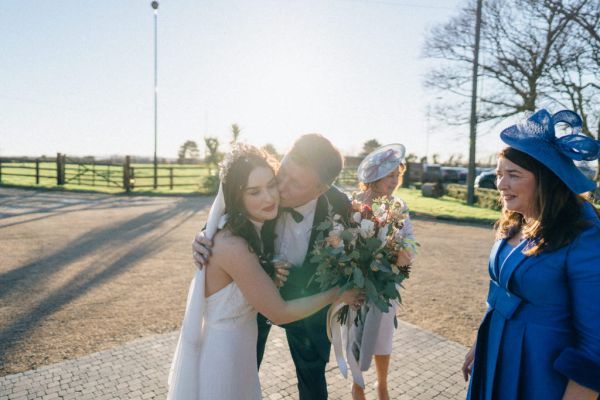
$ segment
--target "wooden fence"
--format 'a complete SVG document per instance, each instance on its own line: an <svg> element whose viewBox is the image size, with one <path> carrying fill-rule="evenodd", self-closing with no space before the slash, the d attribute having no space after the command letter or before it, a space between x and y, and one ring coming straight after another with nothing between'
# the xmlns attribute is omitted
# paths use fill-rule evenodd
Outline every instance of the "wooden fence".
<svg viewBox="0 0 600 400"><path fill-rule="evenodd" d="M176 187L186 187L203 186L207 177L212 176L216 169L205 164L191 165L161 164L157 166L155 177L153 164L136 164L131 162L131 157L127 155L122 163L105 161L95 162L83 162L79 160L70 158L59 152L54 160L49 159L15 158L0 158L0 184L35 185L45 184L62 186L67 184L77 186L118 188L128 192L134 189L148 189L167 188L172 190Z"/></svg>
<svg viewBox="0 0 600 400"><path fill-rule="evenodd" d="M171 164L158 164L155 175L153 163L133 163L130 156L126 156L122 162L93 161L71 158L59 152L54 159L18 158L14 159L0 158L0 184L13 184L27 186L39 185L54 186L72 185L83 187L101 187L119 189L129 192L133 190L148 190L166 188L171 191L176 188L187 187L192 190L200 190L208 193L216 191L218 182L215 165L204 164L187 165ZM404 178L404 186L417 182L463 182L466 177L466 170L461 173L456 169L439 166L425 166L419 163L409 162ZM347 157L344 168L336 181L336 185L347 187L357 185L356 169L361 160L357 157Z"/></svg>

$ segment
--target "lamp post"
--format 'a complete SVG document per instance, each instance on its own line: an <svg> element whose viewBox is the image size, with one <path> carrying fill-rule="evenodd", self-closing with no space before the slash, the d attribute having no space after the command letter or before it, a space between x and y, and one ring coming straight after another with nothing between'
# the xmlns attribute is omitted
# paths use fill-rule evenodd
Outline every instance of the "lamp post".
<svg viewBox="0 0 600 400"><path fill-rule="evenodd" d="M151 6L154 11L154 178L153 185L154 189L157 189L157 147L157 89L158 91L157 82L157 29L158 9L159 5L158 1L155 0L151 2Z"/></svg>

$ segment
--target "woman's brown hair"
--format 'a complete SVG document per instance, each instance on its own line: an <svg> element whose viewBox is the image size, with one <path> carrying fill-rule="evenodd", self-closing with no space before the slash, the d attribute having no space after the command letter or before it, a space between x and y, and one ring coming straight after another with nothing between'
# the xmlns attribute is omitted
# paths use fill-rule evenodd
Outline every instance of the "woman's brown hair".
<svg viewBox="0 0 600 400"><path fill-rule="evenodd" d="M586 200L569 189L551 170L535 159L527 154L511 147L506 147L498 154L498 158L504 158L534 174L535 180L534 211L538 216L534 222L527 224L522 214L508 210L503 207L501 217L496 223L496 239L509 238L521 230L524 238L532 239L532 244L523 252L527 255L535 255L545 252L553 251L571 243L575 238L587 225L582 219L582 205Z"/></svg>
<svg viewBox="0 0 600 400"><path fill-rule="evenodd" d="M253 146L238 144L222 165L223 173L222 180L225 210L228 216L226 227L235 235L243 238L248 242L249 250L257 255L263 268L269 275L273 276L274 270L271 260L272 255L264 254L261 239L254 226L248 217L243 202L243 195L248 183L249 174L256 168L261 167L270 169L274 174L278 163L267 153Z"/></svg>

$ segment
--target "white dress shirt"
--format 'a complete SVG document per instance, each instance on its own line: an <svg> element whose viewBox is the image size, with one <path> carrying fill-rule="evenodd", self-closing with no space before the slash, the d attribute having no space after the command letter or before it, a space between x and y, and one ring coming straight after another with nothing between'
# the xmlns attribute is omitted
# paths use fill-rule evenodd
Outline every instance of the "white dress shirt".
<svg viewBox="0 0 600 400"><path fill-rule="evenodd" d="M294 209L303 216L303 220L299 222L295 221L289 212L285 212L277 219L275 230L276 235L275 244L275 250L276 254L284 256L295 267L301 266L304 261L307 252L317 204L317 199L314 199L303 205Z"/></svg>

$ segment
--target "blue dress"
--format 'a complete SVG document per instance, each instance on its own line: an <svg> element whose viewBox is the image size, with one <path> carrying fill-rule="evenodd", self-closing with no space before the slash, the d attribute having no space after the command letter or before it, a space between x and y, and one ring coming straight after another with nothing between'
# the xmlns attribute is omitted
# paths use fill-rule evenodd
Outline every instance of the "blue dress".
<svg viewBox="0 0 600 400"><path fill-rule="evenodd" d="M489 263L490 284L487 303L489 307L479 329L473 371L467 399L506 400L527 399L560 400L570 379L600 393L600 220L589 203L584 203L583 216L591 225L578 235L573 242L555 251L534 256L526 256L522 252L529 242L525 240L511 250L506 248L506 240L498 240L491 251ZM502 252L506 257L499 257Z"/></svg>

